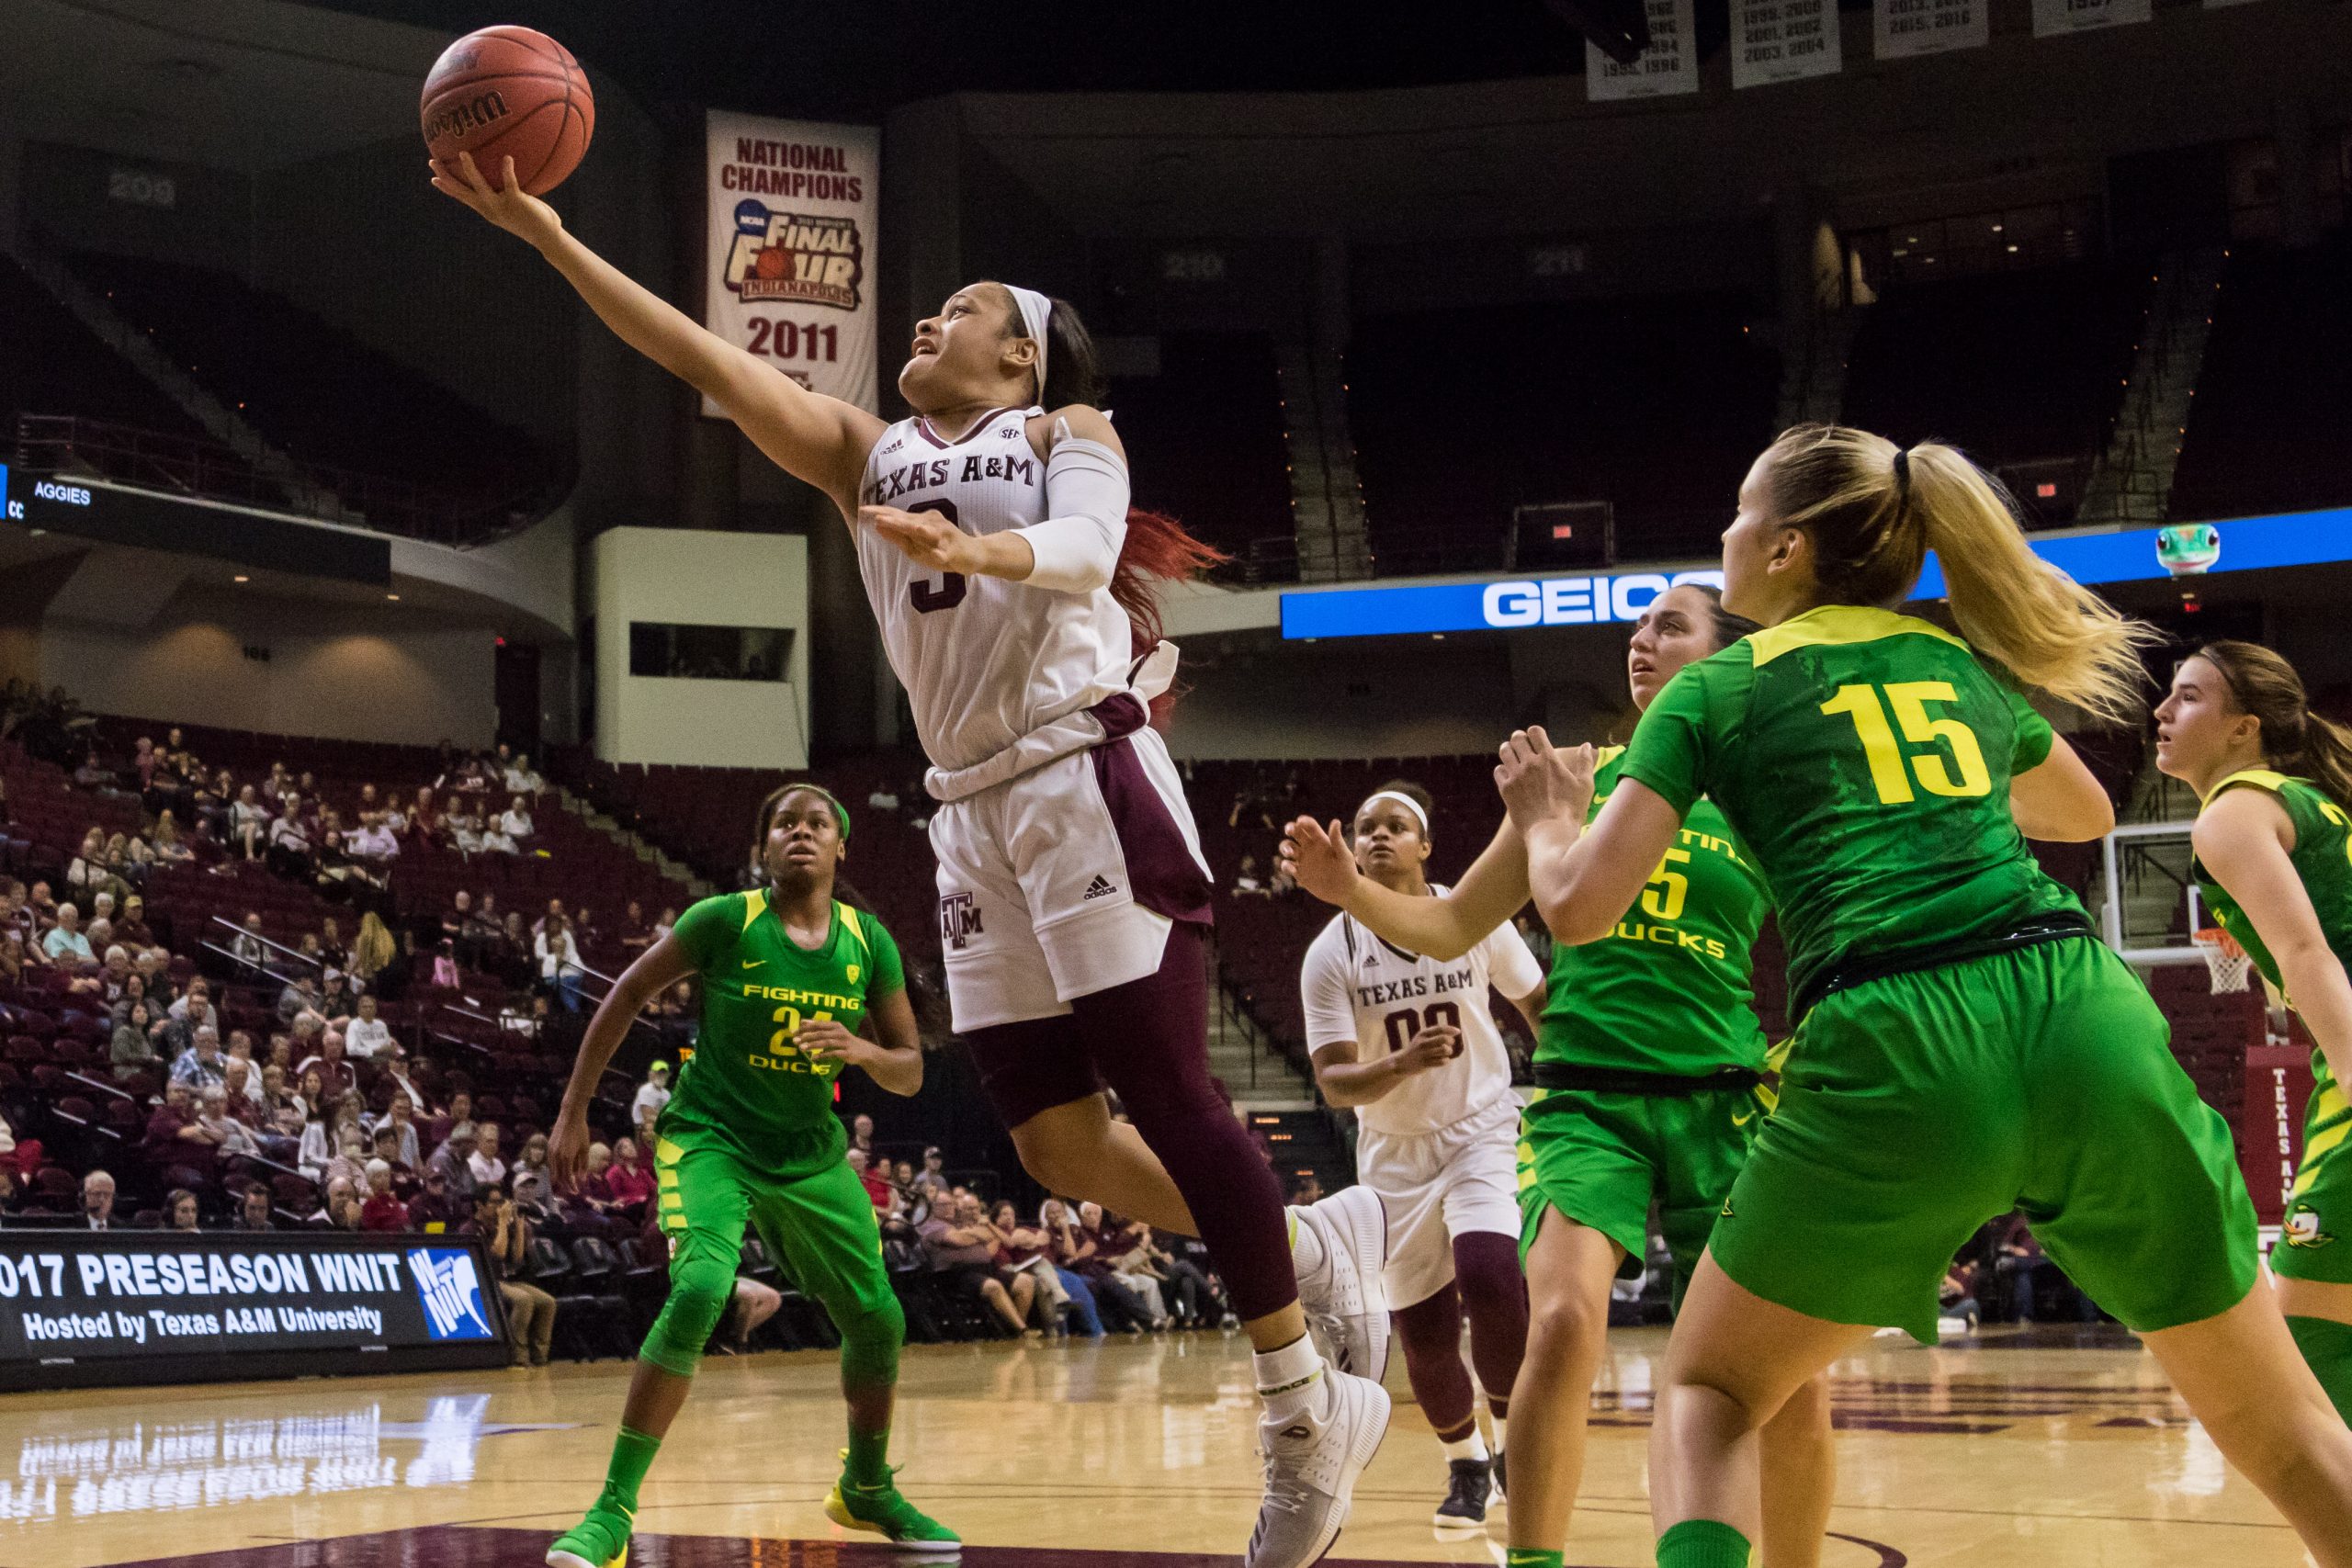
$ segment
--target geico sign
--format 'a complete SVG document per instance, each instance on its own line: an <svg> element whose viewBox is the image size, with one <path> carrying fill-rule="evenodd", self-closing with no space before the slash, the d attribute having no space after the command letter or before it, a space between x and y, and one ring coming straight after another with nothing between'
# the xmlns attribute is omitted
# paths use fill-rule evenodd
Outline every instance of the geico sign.
<svg viewBox="0 0 2352 1568"><path fill-rule="evenodd" d="M1655 599L1673 586L1695 582L1721 589L1724 579L1721 570L1703 570L1665 573L1636 573L1508 581L1490 584L1483 591L1482 606L1484 624L1495 628L1636 621Z"/></svg>

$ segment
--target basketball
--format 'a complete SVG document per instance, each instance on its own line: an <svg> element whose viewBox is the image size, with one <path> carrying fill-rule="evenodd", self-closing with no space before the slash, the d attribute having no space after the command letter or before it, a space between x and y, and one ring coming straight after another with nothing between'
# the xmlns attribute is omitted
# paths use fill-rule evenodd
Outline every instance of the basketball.
<svg viewBox="0 0 2352 1568"><path fill-rule="evenodd" d="M478 168L493 187L503 187L503 159L512 157L523 189L535 196L550 192L574 170L586 150L594 130L594 108L587 76L572 55L547 35L520 26L492 26L460 38L441 54L425 80L420 103L423 131L432 156L458 173L459 153L470 152Z"/></svg>

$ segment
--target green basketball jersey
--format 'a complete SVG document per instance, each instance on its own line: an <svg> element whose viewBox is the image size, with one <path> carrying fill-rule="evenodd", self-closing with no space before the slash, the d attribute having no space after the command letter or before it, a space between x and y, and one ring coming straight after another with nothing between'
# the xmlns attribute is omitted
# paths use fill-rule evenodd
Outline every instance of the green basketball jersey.
<svg viewBox="0 0 2352 1568"><path fill-rule="evenodd" d="M2352 970L2352 818L2312 782L2264 770L2244 770L2221 780L2207 800L2232 787L2253 787L2271 794L2286 812L2295 832L2295 847L2290 858L2308 894L2329 949L2348 970ZM2237 902L2199 864L2195 867L2202 897L2221 927L2242 945L2258 971L2273 987L2285 990L2276 962ZM2334 1084L2323 1055L2314 1050L2315 1107ZM2352 1111L2338 1116L2337 1141L2352 1129ZM2345 1112L2342 1095L2334 1095L2334 1110Z"/></svg>
<svg viewBox="0 0 2352 1568"><path fill-rule="evenodd" d="M1751 952L1771 899L1766 883L1718 807L1704 798L1695 801L1649 886L1607 937L1584 945L1555 944L1535 1060L1694 1077L1730 1067L1761 1070L1768 1044L1753 1008ZM1620 776L1625 748L1601 750L1589 818L1597 815Z"/></svg>
<svg viewBox="0 0 2352 1568"><path fill-rule="evenodd" d="M804 1021L831 1018L856 1032L869 1001L905 988L901 957L893 939L876 917L835 901L828 940L815 951L804 950L793 941L763 889L704 899L677 919L673 934L701 974L700 1028L695 1051L682 1069L661 1126L665 1138L690 1130L730 1146L759 1169L808 1161L812 1133L831 1140L830 1157L839 1158L843 1135L831 1106L839 1066L804 1055L793 1041Z"/></svg>
<svg viewBox="0 0 2352 1568"><path fill-rule="evenodd" d="M1927 622L1875 608L1826 605L1752 635L1678 673L1643 716L1622 764L1622 778L1639 780L1687 816L1702 795L1713 799L1755 857L1775 897L1800 1010L1836 966L1852 957L1928 956L2081 906L2041 870L2010 816L2009 779L2043 762L2053 745L2052 728L1960 638Z"/></svg>

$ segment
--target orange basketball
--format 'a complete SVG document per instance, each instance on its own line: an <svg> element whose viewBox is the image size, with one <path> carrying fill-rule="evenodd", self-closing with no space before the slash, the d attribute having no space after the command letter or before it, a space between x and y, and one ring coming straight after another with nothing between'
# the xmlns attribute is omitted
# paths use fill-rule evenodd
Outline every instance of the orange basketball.
<svg viewBox="0 0 2352 1568"><path fill-rule="evenodd" d="M425 80L421 101L422 128L431 154L456 175L460 152L469 152L492 187L503 186L503 160L512 156L522 188L535 196L553 190L579 164L593 134L594 109L588 80L572 54L548 36L521 26L492 26L462 37L443 52Z"/></svg>

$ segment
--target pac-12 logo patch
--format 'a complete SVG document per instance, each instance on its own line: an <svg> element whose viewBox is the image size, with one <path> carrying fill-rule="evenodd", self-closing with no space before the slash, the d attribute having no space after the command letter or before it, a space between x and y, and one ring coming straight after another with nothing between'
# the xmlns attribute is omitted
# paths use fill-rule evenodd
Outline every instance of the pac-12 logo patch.
<svg viewBox="0 0 2352 1568"><path fill-rule="evenodd" d="M2281 1239L2291 1247L2315 1249L2330 1244L2335 1239L2333 1235L2321 1230L2319 1213L2310 1204L2297 1204L2285 1217Z"/></svg>
<svg viewBox="0 0 2352 1568"><path fill-rule="evenodd" d="M735 228L724 272L726 286L745 302L797 302L857 310L863 278L862 243L855 220L851 217L793 213L772 209L756 198L745 198L734 209Z"/></svg>
<svg viewBox="0 0 2352 1568"><path fill-rule="evenodd" d="M982 934L982 920L974 895L967 893L943 895L940 900L940 935L944 946L953 951L961 951L967 948L972 938Z"/></svg>

